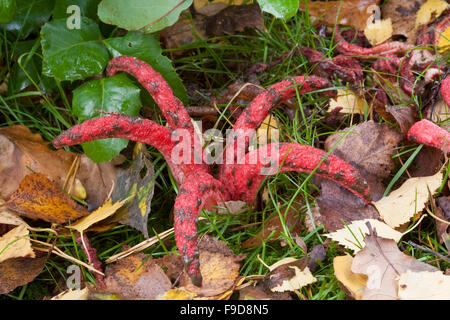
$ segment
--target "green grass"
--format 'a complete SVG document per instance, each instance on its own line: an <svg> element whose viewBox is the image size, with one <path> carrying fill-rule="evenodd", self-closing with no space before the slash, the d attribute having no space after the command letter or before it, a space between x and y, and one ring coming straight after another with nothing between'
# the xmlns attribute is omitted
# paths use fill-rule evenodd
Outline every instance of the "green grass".
<svg viewBox="0 0 450 320"><path fill-rule="evenodd" d="M322 47L326 56L334 56L333 46L330 40L320 37L304 14L299 14L286 23L266 15L264 21L264 31L250 31L245 34L222 37L198 41L176 50L165 50L166 54L173 57L178 72L185 84L194 83L219 97L221 93L229 84L245 79L245 73L251 64L263 62L269 64L287 55L286 59L258 77L261 85L265 87L291 76L310 73L311 67L301 55L294 55L298 46ZM304 174L283 173L265 180L262 187L268 190L269 200L261 212L251 208L245 212L237 215L223 215L212 212L202 214L208 219L199 222L199 234L206 233L226 242L236 254L247 254L240 270L241 275L267 274L268 270L258 259L258 255L268 266L286 257L302 258L305 253L295 242L285 220L284 213L288 207L296 210L301 221L310 214L319 190L318 186L314 185L310 175ZM55 83L54 91L49 95L35 83L37 90L0 97L0 118L4 125L23 124L50 141L62 131L75 123L67 94L80 83ZM292 120L281 110L273 111L280 122L281 140L297 142L322 148L325 138L335 132L358 122L356 117L347 116L338 129L331 128L323 122L328 100L315 94L307 94L297 98L300 107ZM150 236L170 228L172 221L170 216L177 190L176 185L161 154L150 148L156 173L156 184L148 226ZM71 262L52 255L41 274L32 282L0 297L0 299L39 299L50 296L65 289L66 271ZM314 275L319 281L300 290L301 296L316 300L341 300L347 298L334 275L332 259L345 251L332 242L327 244L327 256ZM145 240L141 233L124 225L119 225L107 231L90 235L90 240L102 261L122 251L123 245L133 246ZM435 255L412 248L408 241L426 246L444 255L448 255L447 248L438 243L434 219L427 217L419 227L407 234L400 244L403 252L427 263L435 259ZM283 231L280 239L273 241L263 240L261 245L248 249L242 248L242 243L248 239L254 237L270 218L278 215L282 221ZM388 182L390 189L396 189L406 178L405 171L420 147L403 146L398 149L397 165ZM40 240L56 240L56 246L69 255L86 262L86 256L76 244L73 237L47 235ZM318 227L311 233L304 227L299 235L310 250L314 245L326 243L324 227ZM173 235L167 240L143 250L147 255L157 258L176 250ZM16 43L10 40L3 34L4 55L6 62L15 50ZM82 267L83 279L94 284L94 275ZM444 271L450 264L441 260L432 264ZM36 54L36 47L21 57L24 64L28 55ZM1 73L3 78L11 71L7 63ZM254 223L261 222L236 231L235 227ZM421 111L421 101L413 96L414 101ZM182 51L184 55L172 55L177 51ZM230 114L225 111L223 116L230 118ZM281 247L281 240L287 244ZM402 158L402 166L398 158Z"/></svg>

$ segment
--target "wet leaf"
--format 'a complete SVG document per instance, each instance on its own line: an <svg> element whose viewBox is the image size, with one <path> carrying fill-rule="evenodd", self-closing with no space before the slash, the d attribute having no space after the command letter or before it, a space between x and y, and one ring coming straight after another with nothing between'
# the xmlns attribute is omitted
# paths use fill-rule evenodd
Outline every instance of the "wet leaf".
<svg viewBox="0 0 450 320"><path fill-rule="evenodd" d="M0 263L4 261L12 258L27 257L34 258L35 254L31 246L28 230L25 225L20 225L0 237Z"/></svg>
<svg viewBox="0 0 450 320"><path fill-rule="evenodd" d="M14 211L23 216L33 219L39 219L53 223L62 224L70 221L74 221L79 218L85 216L89 213L86 208L78 204L68 195L61 190L55 183L50 180L43 174L37 173L33 173L24 177L18 188L11 196L6 205L9 209Z"/></svg>
<svg viewBox="0 0 450 320"><path fill-rule="evenodd" d="M116 187L113 192L112 199L115 202L128 198L130 199L126 207L121 209L122 214L118 213L119 216L114 219L123 224L129 225L143 233L146 238L148 238L147 224L148 220L148 216L151 210L151 202L153 197L155 181L155 174L153 166L145 152L140 152L134 160L130 168L122 170L119 173L116 182ZM143 170L145 170L145 175L141 176Z"/></svg>
<svg viewBox="0 0 450 320"><path fill-rule="evenodd" d="M211 299L217 299L224 293L233 288L239 274L240 262L243 258L242 256L237 257L230 248L227 247L226 243L215 238L205 235L199 242L200 264L200 269L203 279L202 287L198 287L194 286L185 271L180 280L180 288L184 289L200 297L207 297Z"/></svg>
<svg viewBox="0 0 450 320"><path fill-rule="evenodd" d="M47 260L47 255L42 256L34 258L17 258L9 259L1 263L0 264L0 294L5 294L11 291L20 286L22 286L34 280L35 277L39 275L44 267Z"/></svg>

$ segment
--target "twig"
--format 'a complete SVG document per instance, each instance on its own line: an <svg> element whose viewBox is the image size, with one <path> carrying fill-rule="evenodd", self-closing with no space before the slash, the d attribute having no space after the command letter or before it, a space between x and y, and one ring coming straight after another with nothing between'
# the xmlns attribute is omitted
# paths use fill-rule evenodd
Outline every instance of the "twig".
<svg viewBox="0 0 450 320"><path fill-rule="evenodd" d="M409 244L414 247L423 251L433 254L438 257L447 261L448 262L450 262L450 259L443 255L439 253L427 248L414 243L415 242L409 241L408 240L408 244Z"/></svg>

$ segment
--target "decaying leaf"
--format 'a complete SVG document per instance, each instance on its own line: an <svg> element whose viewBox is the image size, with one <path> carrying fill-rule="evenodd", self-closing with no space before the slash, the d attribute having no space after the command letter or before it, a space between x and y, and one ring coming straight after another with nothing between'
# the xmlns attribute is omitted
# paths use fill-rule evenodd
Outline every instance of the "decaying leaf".
<svg viewBox="0 0 450 320"><path fill-rule="evenodd" d="M270 266L270 273L266 275L264 281L266 286L268 286L272 292L281 292L297 290L309 284L316 282L317 280L311 273L307 265L307 261L306 257L301 259L286 258Z"/></svg>
<svg viewBox="0 0 450 320"><path fill-rule="evenodd" d="M398 232L379 220L369 219L363 219L365 220L354 221L350 224L346 225L345 227L325 236L337 242L347 248L354 251L355 254L362 249L365 245L364 239L365 235L370 234L366 223L370 223L371 226L376 229L379 236L387 239L391 239L397 242L401 239L402 233Z"/></svg>
<svg viewBox="0 0 450 320"><path fill-rule="evenodd" d="M130 167L132 168L122 169L117 176L116 185L112 195L112 201L118 202L126 198L131 198L125 207L121 208L114 220L132 227L143 233L146 238L148 238L147 224L148 220L148 216L151 210L151 203L154 191L155 176L154 167L144 152L139 152ZM141 174L145 169L145 174L143 177Z"/></svg>
<svg viewBox="0 0 450 320"><path fill-rule="evenodd" d="M171 253L169 254L164 256L160 258L154 260L156 264L158 264L164 271L165 269L165 274L173 281L174 281L180 276L183 271L183 266L184 268L183 262L181 256Z"/></svg>
<svg viewBox="0 0 450 320"><path fill-rule="evenodd" d="M24 225L28 227L29 227L27 223L21 218L13 212L4 207L1 207L4 203L4 201L0 199L0 220L0 224L11 225L19 226L20 225Z"/></svg>
<svg viewBox="0 0 450 320"><path fill-rule="evenodd" d="M105 273L105 280L106 288L96 292L105 292L115 294L122 300L153 300L158 299L164 295L171 287L171 283L163 271L151 258L147 259L145 254L141 253L137 253L120 260L116 264L107 266Z"/></svg>
<svg viewBox="0 0 450 320"><path fill-rule="evenodd" d="M74 153L61 150L54 151L49 148L50 143L44 141L39 134L33 134L27 127L20 125L0 128L0 172L0 198L8 200L12 193L18 188L20 183L26 175L31 173L30 169L35 172L44 174L52 180L62 189L67 175L76 157L80 157L80 163L76 178L77 177L85 189L87 194L86 200L89 205L88 209L93 210L102 205L110 191L114 182L117 170L112 162L101 163L97 164L84 155L78 155Z"/></svg>
<svg viewBox="0 0 450 320"><path fill-rule="evenodd" d="M333 261L334 273L336 277L349 292L353 298L357 300L361 300L363 292L365 288L368 277L364 274L352 273L351 268L353 261L353 257L348 254L344 256L339 256L334 258Z"/></svg>
<svg viewBox="0 0 450 320"><path fill-rule="evenodd" d="M395 241L391 239L386 239L379 237L374 232L366 236L365 240L366 244L364 248L355 255L351 268L352 272L367 275L368 278L362 299L367 300L373 300L396 299L398 295L398 287L397 280L400 275L408 270L416 272L421 271L438 271L438 269L404 254L399 250Z"/></svg>
<svg viewBox="0 0 450 320"><path fill-rule="evenodd" d="M352 90L348 89L337 89L337 98L330 99L328 112L332 112L335 108L341 107L340 112L344 113L353 114L364 114L368 112L367 108L367 103L364 98L357 96Z"/></svg>
<svg viewBox="0 0 450 320"><path fill-rule="evenodd" d="M440 271L431 272L427 271L417 272L413 272L410 270L405 271L407 272L401 274L398 280L398 298L405 300L450 300L450 276L444 274Z"/></svg>
<svg viewBox="0 0 450 320"><path fill-rule="evenodd" d="M79 218L85 216L89 213L86 208L78 204L68 195L61 190L60 187L50 180L44 174L34 173L25 176L21 182L18 189L12 194L6 205L9 209L14 211L23 216L33 219L39 219L53 223L62 224L70 221L74 221Z"/></svg>
<svg viewBox="0 0 450 320"><path fill-rule="evenodd" d="M425 204L429 199L441 185L443 181L443 173L441 171L432 176L411 178L402 184L402 186L390 193L389 196L383 198L373 203L383 219L390 227L395 228L407 222L425 207Z"/></svg>
<svg viewBox="0 0 450 320"><path fill-rule="evenodd" d="M5 234L0 238L0 263L8 259L22 257L27 257L34 258L35 254L32 248L29 236L29 232L25 225L19 225Z"/></svg>
<svg viewBox="0 0 450 320"><path fill-rule="evenodd" d="M268 143L274 143L279 142L279 136L280 136L278 123L278 119L274 116L270 114L264 119L264 120L261 124L256 133L258 144L259 146L264 145Z"/></svg>
<svg viewBox="0 0 450 320"><path fill-rule="evenodd" d="M78 289L72 290L74 289L68 289L62 292L56 296L52 297L51 300L88 300L89 295L90 291L88 287L86 287L82 289Z"/></svg>
<svg viewBox="0 0 450 320"><path fill-rule="evenodd" d="M406 135L408 131L414 123L418 121L419 117L415 107L410 106L406 105L401 105L399 106L386 106L386 111L392 115L395 119L399 125L402 133Z"/></svg>
<svg viewBox="0 0 450 320"><path fill-rule="evenodd" d="M377 45L391 38L393 32L392 23L390 18L387 19L379 20L373 23L369 23L364 30L364 33L366 37L373 46Z"/></svg>
<svg viewBox="0 0 450 320"><path fill-rule="evenodd" d="M417 27L428 24L441 15L447 8L449 6L447 2L443 0L427 0L420 8L417 13L416 19L415 23Z"/></svg>
<svg viewBox="0 0 450 320"><path fill-rule="evenodd" d="M195 295L190 292L187 291L179 288L174 288L169 290L161 297L159 298L162 300L193 300L193 299Z"/></svg>
<svg viewBox="0 0 450 320"><path fill-rule="evenodd" d="M376 8L379 2L378 0L348 0L346 1L329 1L325 2L319 1L306 1L307 5L302 1L300 1L299 6L300 10L305 11L307 6L309 15L318 18L321 22L333 27L336 23L344 25L352 25L360 30L364 30L368 22L372 21L375 8Z"/></svg>
<svg viewBox="0 0 450 320"><path fill-rule="evenodd" d="M204 235L199 242L200 269L203 279L202 287L198 287L194 286L185 271L180 280L180 288L195 294L197 297L201 297L213 299L218 299L223 293L232 289L239 275L240 261L245 257L241 256L235 256L232 250L227 247L226 243L210 236Z"/></svg>
<svg viewBox="0 0 450 320"><path fill-rule="evenodd" d="M118 202L114 203L113 204L111 199L107 201L104 205L93 212L87 216L79 220L75 223L68 227L76 230L81 233L89 228L90 226L111 216L129 200L128 198Z"/></svg>
<svg viewBox="0 0 450 320"><path fill-rule="evenodd" d="M47 255L34 258L15 258L9 259L0 263L0 294L5 294L11 291L20 286L22 286L34 280L35 277L38 276L44 267L47 260Z"/></svg>

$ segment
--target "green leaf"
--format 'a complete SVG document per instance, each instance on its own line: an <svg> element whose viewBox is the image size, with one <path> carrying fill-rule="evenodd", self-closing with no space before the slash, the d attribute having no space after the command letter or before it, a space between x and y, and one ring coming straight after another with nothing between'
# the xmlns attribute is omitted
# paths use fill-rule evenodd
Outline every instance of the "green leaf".
<svg viewBox="0 0 450 320"><path fill-rule="evenodd" d="M143 233L146 238L149 238L147 228L148 216L151 210L151 202L154 194L155 178L155 173L153 165L148 158L148 154L144 152L139 152L131 165L131 168L121 169L118 174L112 196L113 202L121 201L130 197L133 197L128 202L126 207L122 209L115 215L114 220L132 227ZM144 170L145 172L144 176L141 175Z"/></svg>
<svg viewBox="0 0 450 320"><path fill-rule="evenodd" d="M0 23L8 23L13 20L16 14L16 1L14 0L0 0Z"/></svg>
<svg viewBox="0 0 450 320"><path fill-rule="evenodd" d="M185 87L175 71L175 70L170 59L162 55L162 50L160 46L160 42L151 34L144 34L140 32L129 32L126 36L122 37L105 39L104 42L110 52L114 57L123 55L132 56L144 61L151 65L156 71L158 71L169 84L175 94L183 103L188 104L188 98Z"/></svg>
<svg viewBox="0 0 450 320"><path fill-rule="evenodd" d="M55 5L53 13L53 19L68 18L71 14L67 12L67 8L72 5L77 5L80 9L81 16L90 18L94 20L98 19L97 13L98 7L100 0L58 0Z"/></svg>
<svg viewBox="0 0 450 320"><path fill-rule="evenodd" d="M296 14L299 8L299 0L257 0L260 6L262 11L267 12L273 15L278 18L285 20L287 20L292 17Z"/></svg>
<svg viewBox="0 0 450 320"><path fill-rule="evenodd" d="M81 20L81 25L80 29L68 29L66 23L66 19L59 19L45 24L41 31L42 42L41 40L44 59L43 64L43 73L48 76L52 76L59 80L73 80L84 79L102 72L109 60L108 50L101 42L101 36L98 25L90 19L83 17Z"/></svg>
<svg viewBox="0 0 450 320"><path fill-rule="evenodd" d="M25 39L33 32L37 31L40 26L49 20L56 0L16 0L17 11L13 20L7 24L3 26L7 31L11 31L14 35L20 39Z"/></svg>
<svg viewBox="0 0 450 320"><path fill-rule="evenodd" d="M123 113L132 116L137 116L141 107L140 94L140 90L124 73L103 79L88 81L73 91L73 95L72 108L73 112L78 118L80 122L103 115L94 110L99 110ZM122 139L104 139L81 144L87 156L95 162L104 162L110 160L120 153L121 150L126 147L128 140Z"/></svg>
<svg viewBox="0 0 450 320"><path fill-rule="evenodd" d="M173 24L177 21L181 12L186 9L192 4L193 0L130 0L126 1L120 0L102 0L98 8L98 13L100 20L108 24L113 24L130 31L142 30L145 32L155 32Z"/></svg>

